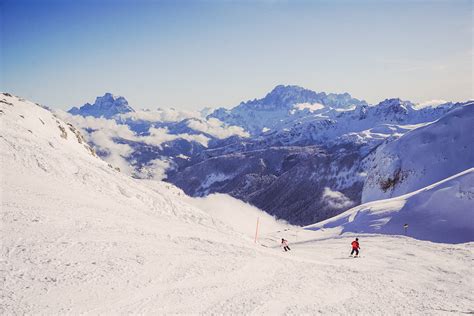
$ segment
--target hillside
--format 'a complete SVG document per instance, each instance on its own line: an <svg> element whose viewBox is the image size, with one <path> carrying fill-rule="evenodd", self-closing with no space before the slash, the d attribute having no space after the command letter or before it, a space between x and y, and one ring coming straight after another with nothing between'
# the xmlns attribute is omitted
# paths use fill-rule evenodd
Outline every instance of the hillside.
<svg viewBox="0 0 474 316"><path fill-rule="evenodd" d="M474 103L472 102L452 111L435 122L408 132L395 141L384 143L378 147L374 154L367 158L367 177L362 194L362 202L366 202L398 196L415 191L454 175L474 166L474 134L472 128L474 121Z"/></svg>
<svg viewBox="0 0 474 316"><path fill-rule="evenodd" d="M414 192L395 198L371 202L357 206L337 216L322 222L306 227L311 230L328 229L333 229L341 233L351 232L356 233L371 233L395 235L405 234L404 225L408 223L407 235L414 238L446 243L461 243L474 241L474 188L474 167L458 174Z"/></svg>

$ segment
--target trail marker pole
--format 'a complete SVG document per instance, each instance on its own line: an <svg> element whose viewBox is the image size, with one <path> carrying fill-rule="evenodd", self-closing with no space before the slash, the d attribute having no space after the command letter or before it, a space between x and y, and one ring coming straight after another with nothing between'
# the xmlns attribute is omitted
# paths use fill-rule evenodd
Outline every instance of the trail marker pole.
<svg viewBox="0 0 474 316"><path fill-rule="evenodd" d="M257 241L258 232L259 226L259 217L257 217L256 229L254 243L258 242Z"/></svg>

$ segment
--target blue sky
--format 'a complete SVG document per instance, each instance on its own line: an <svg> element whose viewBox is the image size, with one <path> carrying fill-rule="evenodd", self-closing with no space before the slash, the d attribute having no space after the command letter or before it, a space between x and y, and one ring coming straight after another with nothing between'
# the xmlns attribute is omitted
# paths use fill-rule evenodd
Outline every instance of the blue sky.
<svg viewBox="0 0 474 316"><path fill-rule="evenodd" d="M472 1L271 1L243 1L61 0L0 0L1 17L0 90L7 91L50 106L64 109L94 101L96 96L109 92L126 97L134 108L173 107L183 109L237 105L240 101L263 96L277 84L297 84L316 91L347 92L372 104L393 96L418 102L434 99L459 101L473 98L473 78L472 71L473 47Z"/></svg>

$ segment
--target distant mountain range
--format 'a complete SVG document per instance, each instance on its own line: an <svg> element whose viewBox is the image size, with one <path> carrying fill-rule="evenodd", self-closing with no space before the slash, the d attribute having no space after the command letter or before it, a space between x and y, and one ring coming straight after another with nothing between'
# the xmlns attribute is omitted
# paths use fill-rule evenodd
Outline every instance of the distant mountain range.
<svg viewBox="0 0 474 316"><path fill-rule="evenodd" d="M465 127L458 126L453 120L435 122L448 114L473 110L472 102L460 103L447 103L435 106L417 107L414 103L396 98L384 100L375 106L354 98L349 94L318 93L301 87L279 85L262 98L243 102L233 108L189 113L175 110L135 111L123 97L115 97L109 93L97 98L95 103L71 109L69 119L75 121L89 135L89 139L97 148L98 154L112 162L122 159L130 166L131 174L137 177L149 177L158 173L152 171L160 167L166 180L175 184L191 195L200 196L216 192L227 193L292 223L305 225L327 219L367 200L374 194L378 197L397 196L407 192L401 188L412 172L404 169L401 158L406 153L419 160L418 169L430 168L422 164L425 153L416 148L399 150L396 145L420 129L443 129L444 124L448 125L446 133L462 134ZM449 146L451 154L442 177L447 177L473 166L473 142L468 134L464 137L453 136ZM100 128L98 123L84 122L77 116L109 119L110 123ZM446 143L433 143L428 155L432 157L442 153ZM421 178L427 171L417 170L414 174ZM98 134L103 127L111 131L102 135ZM453 159L458 156L468 160Z"/></svg>

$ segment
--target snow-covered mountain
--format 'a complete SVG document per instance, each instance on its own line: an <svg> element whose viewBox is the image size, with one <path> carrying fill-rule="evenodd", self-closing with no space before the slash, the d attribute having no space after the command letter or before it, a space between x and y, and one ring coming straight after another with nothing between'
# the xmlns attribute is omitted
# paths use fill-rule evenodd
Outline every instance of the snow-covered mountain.
<svg viewBox="0 0 474 316"><path fill-rule="evenodd" d="M360 233L371 233L401 235L406 234L417 239L448 243L461 243L474 241L474 167L413 192L395 198L384 200L379 200L360 205L337 216L306 228L311 230L328 229L333 229L341 233L349 232ZM404 225L408 225L405 232Z"/></svg>
<svg viewBox="0 0 474 316"><path fill-rule="evenodd" d="M189 194L199 196L214 192L227 193L242 200L247 201L272 214L296 224L308 224L329 218L362 202L362 189L366 183L366 176L372 174L368 156L377 164L379 160L373 158L373 151L383 143L390 143L408 132L429 124L456 109L461 109L470 105L449 103L435 107L416 108L413 103L396 99L388 99L376 105L358 104L352 105L345 109L322 106L295 118L291 112L284 112L285 117L276 130L262 133L249 139L225 142L216 147L203 150L195 163L189 164L168 173L168 180L176 184ZM254 110L247 108L252 104L259 112L267 111L282 114L281 107L287 109L292 106L280 106L285 102L277 101L278 106L259 108L263 101L257 100L235 108L240 114L234 117L252 117ZM452 142L453 150L465 147L464 141L455 138ZM453 130L465 130L466 126L452 126ZM434 145L431 153L439 152L441 147ZM469 166L465 163L459 167L458 172L466 169ZM450 176L454 174L446 168L445 177ZM472 117L466 117L465 122L473 122ZM474 152L470 145L463 150ZM248 111L249 115L243 116L241 111ZM261 114L261 118L268 119L265 115ZM285 87L294 92L293 87Z"/></svg>
<svg viewBox="0 0 474 316"><path fill-rule="evenodd" d="M245 102L231 109L219 109L204 117L201 112L185 112L174 110L139 111L113 115L111 120L98 122L86 117L71 116L63 118L80 127L90 142L96 146L99 155L135 177L164 178L177 185L192 196L201 196L216 192L230 194L235 197L251 203L268 212L293 223L305 225L326 219L364 201L362 194L368 190L367 175L372 179L372 168L366 156L373 157L375 149L380 145L390 143L408 132L429 124L454 110L467 105L459 103L447 103L421 107L397 98L385 100L375 105L370 105L347 94L319 93L296 86L278 86L263 98ZM330 192L335 192L337 202L332 201ZM105 129L113 129L113 133L104 133Z"/></svg>
<svg viewBox="0 0 474 316"><path fill-rule="evenodd" d="M270 130L281 129L282 125L287 125L287 121L301 118L310 113L315 115L325 109L329 108L343 111L349 108L367 105L367 103L351 97L348 93L338 94L327 94L324 92L319 93L297 86L290 86L278 85L262 99L256 99L243 102L237 106L229 110L224 108L219 108L209 115L215 117L228 124L233 125L242 126L253 135L258 135Z"/></svg>
<svg viewBox="0 0 474 316"><path fill-rule="evenodd" d="M328 106L322 106L312 111L307 110L295 112L294 110L288 111L276 119L271 116L277 112L261 113L260 117L269 120L258 127L265 126L255 139L268 146L291 145L304 145L325 144L329 142L338 143L347 141L370 145L372 147L388 137L399 136L405 132L417 127L413 125L432 122L460 105L449 103L435 108L429 107L418 109L410 101L403 101L397 98L385 100L375 105L369 105L361 103L344 108L336 108ZM250 122L241 124L245 129L256 130L247 124L254 124L262 119L252 119L255 115L251 109L241 109L237 107L230 111L246 111L246 115L239 113L237 117L245 117L244 121ZM226 123L234 121L230 118L227 122L225 116L219 119Z"/></svg>
<svg viewBox="0 0 474 316"><path fill-rule="evenodd" d="M426 242L404 237L358 234L363 250L361 259L348 258L350 243L354 235L335 236L328 231L310 231L278 222L256 209L229 197L217 196L194 200L169 183L131 178L99 158L85 141L78 128L66 122L41 106L8 94L0 94L0 139L2 235L0 268L2 280L0 314L313 314L387 314L468 313L473 309L470 294L474 289L470 277L472 270L473 243L457 245ZM279 247L280 238L288 239L292 250L285 254ZM340 197L336 192L327 191L334 203ZM260 225L256 244L254 236L257 218Z"/></svg>
<svg viewBox="0 0 474 316"><path fill-rule="evenodd" d="M316 92L296 86L284 86L280 85L275 88L262 99L244 102L231 109L219 108L209 116L215 117L225 123L240 126L255 136L262 135L263 138L285 138L285 134L301 134L297 141L302 142L326 141L334 139L348 133L359 133L378 126L415 124L433 121L449 111L455 105L448 103L434 107L430 106L419 108L409 101L404 101L398 98L387 99L375 105L370 105L365 102L354 98L347 93L340 94Z"/></svg>
<svg viewBox="0 0 474 316"><path fill-rule="evenodd" d="M362 195L362 202L366 202L398 196L415 191L454 175L467 169L474 167L474 134L472 130L474 122L474 101L450 112L435 122L418 128L408 132L395 141L385 142L381 145L366 159L367 163L366 169L368 174L365 183Z"/></svg>
<svg viewBox="0 0 474 316"><path fill-rule="evenodd" d="M375 106L366 119L372 116L372 112L383 112L382 120L390 120L389 113L396 113L398 121L415 124L407 125L385 124L360 133L348 133L325 143L317 138L329 128L315 132L314 142L321 145L311 146L311 142L298 142L303 136L307 141L309 133L289 133L285 143L277 142L278 137L269 140L261 137L242 146L228 146L202 151L209 156L176 172L169 173L167 178L192 196L200 196L215 192L227 193L242 200L247 201L270 213L296 224L305 225L327 219L361 203L400 195L420 189L474 166L474 135L468 132L474 121L474 105L470 103L456 105L451 112L442 108L435 110L447 114L436 122L419 123L424 118L434 119L425 112L419 112L397 100L384 102L381 107ZM412 116L406 114L407 108L412 110Z"/></svg>
<svg viewBox="0 0 474 316"><path fill-rule="evenodd" d="M89 116L96 117L112 118L114 115L134 112L134 109L130 106L125 98L121 96L115 96L110 93L106 93L101 97L97 97L93 104L87 103L79 108L75 107L71 108L68 112L74 115L80 115L85 117Z"/></svg>

